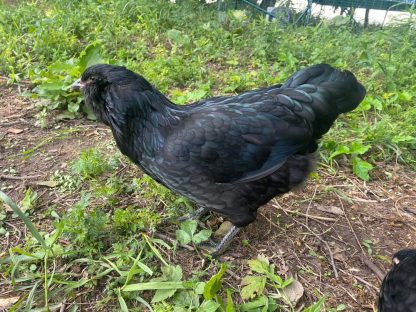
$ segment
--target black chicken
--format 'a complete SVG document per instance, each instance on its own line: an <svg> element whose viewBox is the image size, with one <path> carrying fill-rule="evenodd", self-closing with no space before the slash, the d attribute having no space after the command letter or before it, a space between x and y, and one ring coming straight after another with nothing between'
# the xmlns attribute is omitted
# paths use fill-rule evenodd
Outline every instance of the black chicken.
<svg viewBox="0 0 416 312"><path fill-rule="evenodd" d="M416 249L405 249L396 253L393 257L394 266L387 274L383 280L380 292L378 310L380 312L416 312Z"/></svg>
<svg viewBox="0 0 416 312"><path fill-rule="evenodd" d="M277 195L285 193L306 179L312 168L318 139L327 132L339 114L353 110L364 98L366 91L350 71L342 72L324 64L303 69L289 78L284 85L277 85L231 96L214 97L184 106L175 105L141 76L123 67L102 64L89 67L73 85L73 89L82 89L87 104L91 106L98 119L111 128L118 147L126 155L148 175L171 190L188 198L200 207L192 217L199 217L208 210L216 211L228 218L234 225L216 248L213 255L220 254L239 230L255 220L257 209Z"/></svg>

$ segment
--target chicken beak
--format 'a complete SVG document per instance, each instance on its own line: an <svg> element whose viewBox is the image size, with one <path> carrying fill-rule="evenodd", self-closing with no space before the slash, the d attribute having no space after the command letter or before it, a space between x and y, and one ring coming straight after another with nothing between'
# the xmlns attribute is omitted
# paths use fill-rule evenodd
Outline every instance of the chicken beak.
<svg viewBox="0 0 416 312"><path fill-rule="evenodd" d="M85 87L85 83L81 81L81 78L77 80L70 86L70 90L73 91L83 91Z"/></svg>

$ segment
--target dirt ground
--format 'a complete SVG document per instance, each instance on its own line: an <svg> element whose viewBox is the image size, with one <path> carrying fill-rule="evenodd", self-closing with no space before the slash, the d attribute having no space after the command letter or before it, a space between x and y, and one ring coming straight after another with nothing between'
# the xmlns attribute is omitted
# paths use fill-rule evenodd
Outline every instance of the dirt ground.
<svg viewBox="0 0 416 312"><path fill-rule="evenodd" d="M327 169L317 169L318 175L310 179L302 189L276 199L260 209L257 221L243 230L222 259L234 264L225 280L226 284L235 288L241 287L241 277L247 274L246 260L255 258L259 254L264 254L275 264L277 273L283 276L293 275L306 288L302 302L305 306L321 295L327 296L327 306L346 305L346 311L374 311L381 279L389 267L392 253L403 248L414 247L416 236L416 173L394 163L377 163L370 182L366 183L355 177L347 166L340 166L333 174ZM36 125L34 102L21 96L16 88L2 84L0 88L0 187L16 201L21 201L26 187L30 186L40 194L39 213L53 203L62 211L79 198L67 198L63 201L53 189L38 184L39 181L47 181L55 170L66 170L70 161L76 158L81 150L87 147L105 144L112 141L111 132L102 125L82 119L60 121L52 120L48 128L42 129ZM11 218L9 213L5 225L11 235L6 239L0 239L0 256L5 255L8 249L19 244L27 231L20 220ZM172 262L180 263L187 273L205 268L206 261L194 251L180 248ZM51 220L39 218L34 213L33 222L40 227L47 227ZM160 230L163 235L174 237L176 227L172 225ZM215 215L209 218L209 225L217 226L221 219ZM29 158L21 153L37 147ZM371 255L363 242L371 240ZM9 290L0 288L0 296ZM242 245L243 239L249 242L247 246Z"/></svg>

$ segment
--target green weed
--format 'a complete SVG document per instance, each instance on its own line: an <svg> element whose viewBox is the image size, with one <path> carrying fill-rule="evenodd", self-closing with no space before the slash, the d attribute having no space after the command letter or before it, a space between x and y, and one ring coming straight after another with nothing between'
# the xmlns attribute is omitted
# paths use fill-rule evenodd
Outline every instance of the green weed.
<svg viewBox="0 0 416 312"><path fill-rule="evenodd" d="M72 168L73 173L77 174L84 178L92 178L97 177L102 174L110 170L115 168L118 164L117 159L113 158L109 159L105 159L102 153L97 149L93 148L89 148L81 152L79 158L72 164Z"/></svg>
<svg viewBox="0 0 416 312"><path fill-rule="evenodd" d="M156 212L149 207L139 209L136 207L130 205L125 208L121 209L115 209L113 218L114 226L121 231L126 234L135 234L139 230L144 230L155 229L155 228L161 220L160 214Z"/></svg>
<svg viewBox="0 0 416 312"><path fill-rule="evenodd" d="M208 240L212 233L212 231L208 229L206 229L202 230L197 233L196 234L197 225L197 221L193 220L191 221L187 221L180 224L180 228L176 232L176 237L180 244L185 245L190 243L197 244L197 245L204 241Z"/></svg>
<svg viewBox="0 0 416 312"><path fill-rule="evenodd" d="M86 111L79 93L71 92L68 88L87 66L99 62L120 64L136 70L180 105L225 93L233 94L262 86L282 82L295 71L305 66L324 62L354 72L367 88L368 96L355 111L340 117L322 141L320 149L324 165L333 171L345 158L355 174L365 181L371 179L372 169L377 161L398 162L416 169L414 154L416 147L416 101L416 60L410 56L416 54L416 42L412 23L364 29L345 20L325 22L305 27L268 23L243 11L230 11L218 19L216 4L204 5L197 1L135 1L121 0L85 1L44 0L33 2L0 3L0 71L11 83L20 84L27 79L37 84L28 96L45 99L38 114L40 125L44 125L47 112L53 109L63 110L67 119ZM291 281L277 275L272 264L264 256L251 260L247 264L251 272L243 277L242 289L231 290L223 281L227 273L225 267L212 262L207 270L186 276L181 267L169 261L173 247L162 240L145 233L158 227L161 219L183 215L193 207L185 198L177 196L145 175L128 184L114 172L119 163L116 157L106 157L104 152L94 148L85 151L72 163L69 171L62 170L52 175L60 191L74 195L84 190L84 195L61 212L54 205L48 208L55 221L51 228L37 229L30 219L37 206L36 193L28 189L19 208L0 192L2 199L23 221L29 230L21 245L12 247L0 260L0 266L6 285L23 296L10 310L60 309L63 302L69 303L73 311L81 308L76 299L81 293L84 301L96 302L93 310L107 311L110 304L118 306L121 311L275 311L293 308L282 294ZM197 232L194 223L183 223L178 231L177 240L183 244L199 242L209 237L208 232ZM30 158L43 146L77 131L60 132L23 152L23 158ZM342 303L334 308L324 307L325 298L314 294L316 302L302 312L346 310ZM7 211L0 210L0 235L5 234ZM370 240L362 243L370 254L374 248ZM97 303L93 293L98 291L102 299ZM349 201L344 193L339 195Z"/></svg>
<svg viewBox="0 0 416 312"><path fill-rule="evenodd" d="M179 196L171 192L171 191L155 181L147 175L143 175L141 178L137 178L133 179L132 188L134 191L144 198L150 200L149 204L156 208L162 204L164 208L165 217L177 216L182 214L183 215L191 210L192 206L189 200L181 196Z"/></svg>
<svg viewBox="0 0 416 312"><path fill-rule="evenodd" d="M306 65L324 62L353 71L368 89L368 97L358 109L338 121L331 132L324 137L322 155L327 158L338 150L338 146L349 146L353 140L371 148L360 157L347 153L355 174L366 181L371 177L372 163L381 160L397 160L414 167L416 164L412 155L416 146L414 118L415 114L413 109L416 90L413 86L415 61L406 56L416 54L416 43L412 34L412 22L380 28L373 27L365 29L345 23L323 22L316 26L294 28L290 25L284 28L278 23L268 23L250 16L244 11L229 12L224 20L217 20L216 6L183 1L175 5L162 1L148 2L143 0L136 2L107 0L98 5L94 2L68 3L56 0L51 3L31 4L19 4L12 8L3 3L0 15L0 42L7 43L0 50L0 69L14 82L29 78L36 83L35 94L49 100L48 108L65 108L72 115L83 110L79 94L69 92L68 87L89 64L113 60L139 72L179 103L193 102L207 96L223 93L234 93L282 81L295 71ZM337 142L336 146L327 143L331 140ZM322 42L326 42L326 48L322 50ZM371 160L367 156L371 151Z"/></svg>

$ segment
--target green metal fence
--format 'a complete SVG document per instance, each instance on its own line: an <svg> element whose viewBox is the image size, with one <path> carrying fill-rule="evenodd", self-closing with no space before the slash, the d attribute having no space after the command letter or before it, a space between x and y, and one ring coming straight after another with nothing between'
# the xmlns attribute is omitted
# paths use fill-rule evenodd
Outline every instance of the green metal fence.
<svg viewBox="0 0 416 312"><path fill-rule="evenodd" d="M304 20L306 24L309 23L312 11L312 5L315 4L332 6L341 8L342 10L349 9L349 12L354 12L354 9L359 8L366 9L366 12L364 24L367 25L371 8L372 9L385 10L387 15L387 11L403 11L407 10L414 9L416 5L416 0L353 0L307 0L308 4L305 10L298 19L297 22Z"/></svg>
<svg viewBox="0 0 416 312"><path fill-rule="evenodd" d="M391 1L381 0L311 0L313 1L308 1L308 5L312 5L312 3L324 5L328 5L337 7L350 8L358 8L373 9L395 11L401 11L410 9L412 5L416 5L416 0Z"/></svg>
<svg viewBox="0 0 416 312"><path fill-rule="evenodd" d="M416 7L416 0L305 0L306 8L295 21L298 23L302 21L307 24L310 20L312 12L312 8L313 4L322 5L326 5L340 8L344 11L352 12L357 8L366 9L366 24L368 21L368 16L371 9L390 11L402 11L409 10ZM274 15L266 10L268 6L274 6L276 2L280 5L282 1L270 0L255 1L257 0L217 0L219 10L226 10L232 8L236 9L243 8L253 9L253 11L263 13L272 17ZM287 3L291 1L283 1Z"/></svg>

